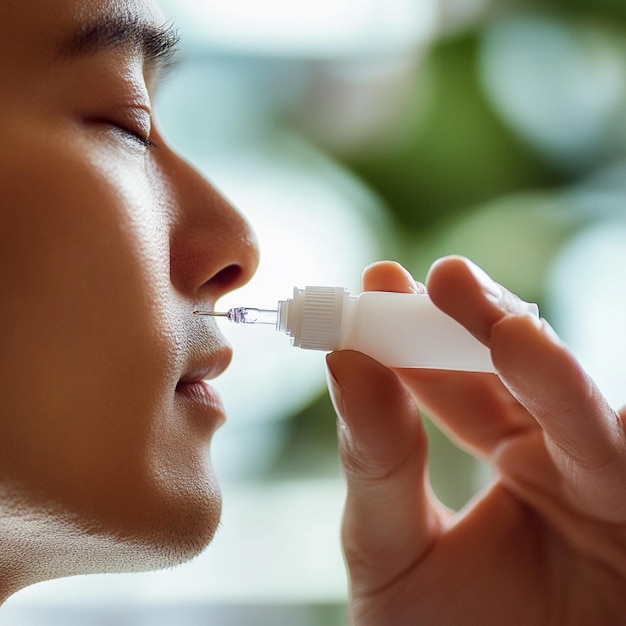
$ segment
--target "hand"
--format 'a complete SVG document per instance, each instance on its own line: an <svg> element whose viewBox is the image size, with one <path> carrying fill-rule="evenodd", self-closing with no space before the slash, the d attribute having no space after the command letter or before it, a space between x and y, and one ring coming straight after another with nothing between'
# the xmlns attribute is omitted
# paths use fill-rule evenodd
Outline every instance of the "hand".
<svg viewBox="0 0 626 626"><path fill-rule="evenodd" d="M613 411L584 371L546 323L525 314L519 299L492 281L480 269L463 258L449 257L433 265L426 284L433 302L490 348L498 375L413 369L391 370L355 351L328 354L329 382L338 416L340 450L348 487L343 529L343 544L351 582L351 619L358 626L544 626L626 625L626 435L624 414ZM446 509L431 492L426 471L427 443L418 408L424 409L462 447L492 464L495 476L491 485L459 514ZM364 276L365 290L416 292L425 291L396 263L386 262L369 267Z"/></svg>

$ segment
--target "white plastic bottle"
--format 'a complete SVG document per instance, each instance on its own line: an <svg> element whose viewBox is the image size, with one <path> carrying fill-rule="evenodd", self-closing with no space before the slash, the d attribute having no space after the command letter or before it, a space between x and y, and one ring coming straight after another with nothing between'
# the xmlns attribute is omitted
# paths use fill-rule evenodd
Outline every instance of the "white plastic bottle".
<svg viewBox="0 0 626 626"><path fill-rule="evenodd" d="M276 329L290 335L293 345L301 348L327 351L349 349L363 352L387 366L394 367L443 369L464 371L495 372L489 350L477 340L460 324L437 308L427 295L389 292L364 292L357 296L350 295L344 287L307 287L303 289L294 288L293 298L279 302L277 311L243 307L232 309L226 313L196 312L200 314L225 316L235 323L275 323ZM528 312L538 317L538 305L528 303Z"/></svg>

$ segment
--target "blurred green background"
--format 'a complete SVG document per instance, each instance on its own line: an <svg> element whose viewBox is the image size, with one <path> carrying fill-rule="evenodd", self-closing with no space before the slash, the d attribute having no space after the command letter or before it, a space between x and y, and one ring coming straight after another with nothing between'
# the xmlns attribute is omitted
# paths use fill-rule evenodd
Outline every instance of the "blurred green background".
<svg viewBox="0 0 626 626"><path fill-rule="evenodd" d="M361 268L378 258L394 258L423 280L433 259L446 254L466 254L521 297L535 302L593 374L613 404L623 403L623 322L626 251L626 4L616 0L578 0L546 2L467 0L360 0L308 3L196 0L163 2L166 13L182 28L184 61L159 95L160 120L173 144L224 190L258 230L263 256L257 279L223 304L271 307L297 284L340 284L357 291ZM343 487L336 451L334 415L325 387L323 357L291 349L286 338L262 331L224 327L237 355L221 389L231 418L216 438L212 456L225 493L224 521L214 544L194 563L166 573L57 581L24 592L8 603L5 615L22 626L40 624L37 611L45 610L46 624L97 624L95 611L118 624L156 623L153 610L165 604L158 624L345 624L346 581L338 543ZM458 510L490 480L488 469L452 445L425 415L430 441L430 471L435 491L446 504Z"/></svg>

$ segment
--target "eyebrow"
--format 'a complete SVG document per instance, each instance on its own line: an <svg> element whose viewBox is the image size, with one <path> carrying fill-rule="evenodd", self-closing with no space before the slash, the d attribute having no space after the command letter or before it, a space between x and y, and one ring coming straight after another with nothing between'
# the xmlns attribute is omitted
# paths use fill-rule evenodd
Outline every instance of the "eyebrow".
<svg viewBox="0 0 626 626"><path fill-rule="evenodd" d="M173 57L177 54L180 37L178 29L171 24L159 26L149 23L134 15L103 15L93 22L84 25L74 32L63 44L60 51L63 58L74 58L82 56L89 56L126 46L133 48L135 52L142 55L145 63L157 66L161 68L168 68L174 64Z"/></svg>

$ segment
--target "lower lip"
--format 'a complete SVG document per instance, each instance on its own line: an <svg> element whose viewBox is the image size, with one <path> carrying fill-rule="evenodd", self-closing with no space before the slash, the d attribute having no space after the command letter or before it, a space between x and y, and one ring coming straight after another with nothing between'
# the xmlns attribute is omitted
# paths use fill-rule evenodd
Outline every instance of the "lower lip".
<svg viewBox="0 0 626 626"><path fill-rule="evenodd" d="M179 382L176 387L176 395L204 414L217 426L224 422L226 418L225 411L220 397L217 391L205 381L201 380L187 383Z"/></svg>

